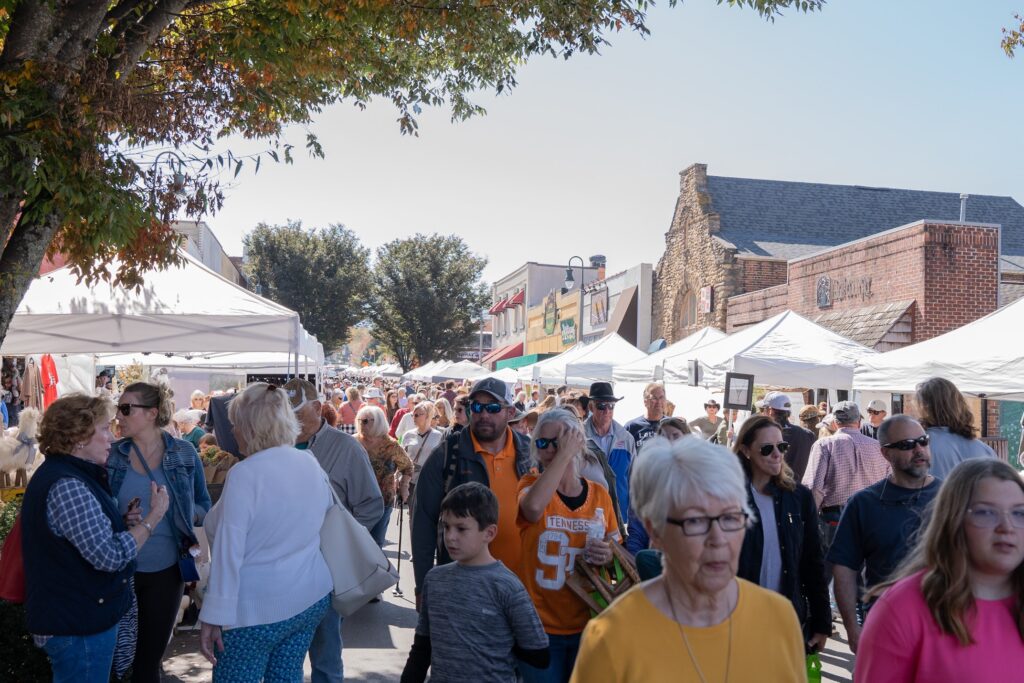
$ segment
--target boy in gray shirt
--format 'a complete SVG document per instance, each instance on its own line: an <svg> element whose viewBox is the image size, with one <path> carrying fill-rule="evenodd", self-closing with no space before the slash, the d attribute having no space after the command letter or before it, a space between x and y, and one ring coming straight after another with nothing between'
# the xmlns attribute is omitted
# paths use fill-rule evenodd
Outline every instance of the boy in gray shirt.
<svg viewBox="0 0 1024 683"><path fill-rule="evenodd" d="M400 683L423 683L430 668L432 683L489 681L515 683L515 657L537 668L546 668L549 662L548 639L526 589L517 577L489 553L489 544L497 534L498 500L490 489L473 481L454 488L441 503L441 520L446 548L454 563L435 567L427 574L421 593L420 613L413 646Z"/></svg>

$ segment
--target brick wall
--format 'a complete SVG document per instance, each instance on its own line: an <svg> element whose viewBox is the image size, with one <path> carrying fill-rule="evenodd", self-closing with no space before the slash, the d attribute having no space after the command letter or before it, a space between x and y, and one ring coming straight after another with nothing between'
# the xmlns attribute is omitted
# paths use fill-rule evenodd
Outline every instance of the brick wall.
<svg viewBox="0 0 1024 683"><path fill-rule="evenodd" d="M788 274L788 264L786 260L782 259L754 258L743 256L737 256L737 262L740 268L741 278L740 285L741 293L751 292L787 283Z"/></svg>
<svg viewBox="0 0 1024 683"><path fill-rule="evenodd" d="M789 263L787 284L732 297L727 303L729 331L763 320L788 308L811 318L824 310L838 311L903 300L915 300L913 342L922 341L965 324L995 310L998 290L998 236L994 227L919 222ZM817 307L818 284L826 275L831 281L832 304L826 309Z"/></svg>

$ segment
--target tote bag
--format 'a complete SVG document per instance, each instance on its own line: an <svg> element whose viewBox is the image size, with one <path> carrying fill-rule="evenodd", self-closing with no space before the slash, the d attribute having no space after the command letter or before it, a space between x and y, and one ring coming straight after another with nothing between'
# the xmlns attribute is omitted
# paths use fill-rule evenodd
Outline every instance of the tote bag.
<svg viewBox="0 0 1024 683"><path fill-rule="evenodd" d="M327 511L320 533L320 547L331 574L333 584L332 597L332 607L343 617L350 616L376 596L397 583L399 579L397 572L365 527L361 525L339 501L333 486L328 484L335 502Z"/></svg>

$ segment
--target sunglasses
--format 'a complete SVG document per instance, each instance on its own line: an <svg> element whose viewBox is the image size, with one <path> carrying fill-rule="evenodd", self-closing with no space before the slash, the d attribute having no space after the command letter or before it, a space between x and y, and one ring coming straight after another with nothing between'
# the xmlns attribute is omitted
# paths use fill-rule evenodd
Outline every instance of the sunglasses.
<svg viewBox="0 0 1024 683"><path fill-rule="evenodd" d="M479 414L485 411L489 414L496 414L502 411L505 408L499 403L488 403L486 404L475 401L470 403L470 409L472 413Z"/></svg>
<svg viewBox="0 0 1024 683"><path fill-rule="evenodd" d="M120 414L124 416L129 416L131 412L132 408L143 408L143 409L156 407L149 405L143 404L125 403L121 403L123 404L118 404L117 409Z"/></svg>
<svg viewBox="0 0 1024 683"><path fill-rule="evenodd" d="M538 450L546 450L549 446L553 447L557 449L558 442L557 438L537 438L534 443Z"/></svg>
<svg viewBox="0 0 1024 683"><path fill-rule="evenodd" d="M773 451L777 449L779 453L784 454L789 450L790 446L788 442L783 441L776 444L765 444L760 447L759 452L761 456L767 457L772 454Z"/></svg>
<svg viewBox="0 0 1024 683"><path fill-rule="evenodd" d="M615 402L595 402L594 406L596 410L604 411L613 410L615 406Z"/></svg>
<svg viewBox="0 0 1024 683"><path fill-rule="evenodd" d="M369 424L373 421L369 419L362 419L358 421L360 422L360 424Z"/></svg>
<svg viewBox="0 0 1024 683"><path fill-rule="evenodd" d="M882 448L891 448L903 451L909 451L914 449L916 445L925 446L929 444L930 438L928 434L925 434L915 439L906 439L882 445Z"/></svg>

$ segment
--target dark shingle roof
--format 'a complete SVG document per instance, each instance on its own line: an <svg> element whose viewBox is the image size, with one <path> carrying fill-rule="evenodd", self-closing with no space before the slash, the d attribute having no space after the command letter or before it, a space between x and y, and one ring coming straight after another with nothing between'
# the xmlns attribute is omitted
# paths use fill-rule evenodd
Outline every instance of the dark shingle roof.
<svg viewBox="0 0 1024 683"><path fill-rule="evenodd" d="M924 219L959 221L960 202L959 193L954 193L708 176L707 187L711 197L711 208L720 215L721 230L717 236L737 247L740 253L793 259L889 229ZM1011 197L972 195L968 198L966 219L970 222L1002 225L1003 268L1024 270L1024 208Z"/></svg>

